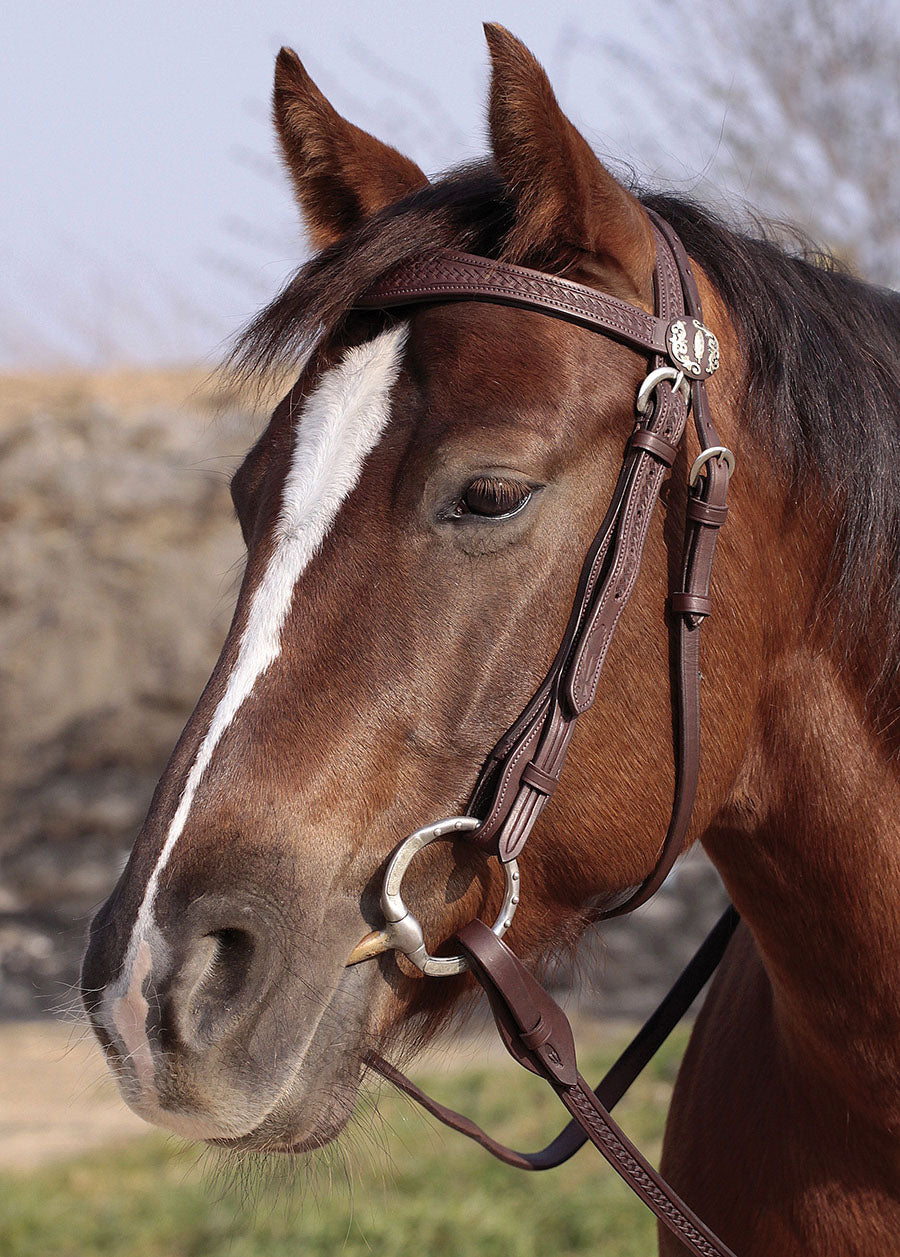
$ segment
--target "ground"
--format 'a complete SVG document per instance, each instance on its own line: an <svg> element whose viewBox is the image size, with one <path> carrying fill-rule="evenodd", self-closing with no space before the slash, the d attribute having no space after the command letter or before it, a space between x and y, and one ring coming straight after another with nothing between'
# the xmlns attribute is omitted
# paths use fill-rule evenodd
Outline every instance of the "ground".
<svg viewBox="0 0 900 1257"><path fill-rule="evenodd" d="M23 1023L0 1026L0 1252L5 1257L309 1257L407 1257L410 1252L446 1257L580 1257L601 1249L605 1257L645 1257L654 1250L654 1220L591 1149L584 1149L568 1166L541 1176L510 1170L413 1109L404 1098L385 1090L374 1112L372 1096L363 1100L351 1136L312 1165L285 1158L269 1164L223 1162L191 1145L150 1132L126 1111L106 1077L99 1052L76 1027ZM516 1146L533 1149L557 1131L565 1116L549 1090L517 1068L491 1040L483 1037L425 1058L415 1072L427 1087ZM653 1159L658 1155L664 1115L686 1034L678 1033L617 1112L625 1128ZM627 1039L626 1027L584 1022L576 1027L584 1073L595 1081Z"/></svg>
<svg viewBox="0 0 900 1257"><path fill-rule="evenodd" d="M147 1133L147 1125L124 1106L97 1045L84 1026L50 1022L14 1022L0 1025L0 1058L4 1063L0 1076L0 1170L27 1170L47 1161L73 1157L93 1148L106 1147Z"/></svg>

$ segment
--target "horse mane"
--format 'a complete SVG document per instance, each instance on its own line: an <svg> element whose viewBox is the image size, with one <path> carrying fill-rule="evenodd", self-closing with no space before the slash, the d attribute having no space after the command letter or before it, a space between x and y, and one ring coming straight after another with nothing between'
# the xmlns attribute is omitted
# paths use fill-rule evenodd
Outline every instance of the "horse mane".
<svg viewBox="0 0 900 1257"><path fill-rule="evenodd" d="M827 596L838 601L836 621L843 628L852 616L855 639L866 636L868 627L881 633L878 681L892 681L900 670L900 293L864 283L844 269L832 255L819 251L798 231L754 221L752 231L735 230L708 210L688 200L662 194L648 194L641 199L670 222L721 295L740 337L745 359L746 420L749 430L797 491L816 480L834 505L837 527Z"/></svg>
<svg viewBox="0 0 900 1257"><path fill-rule="evenodd" d="M799 235L755 220L740 230L689 198L635 190L644 204L668 220L721 294L741 340L745 361L746 421L754 438L766 449L778 471L799 490L814 480L833 502L837 526L828 595L836 601L836 622L865 623L881 631L879 680L895 679L900 665L900 294L861 282ZM511 257L504 247L514 220L514 205L492 164L462 167L372 217L304 265L238 338L230 362L242 381L297 374L314 351L358 315L351 314L355 299L396 263L411 255L448 247L561 272L572 257L566 250L536 258Z"/></svg>

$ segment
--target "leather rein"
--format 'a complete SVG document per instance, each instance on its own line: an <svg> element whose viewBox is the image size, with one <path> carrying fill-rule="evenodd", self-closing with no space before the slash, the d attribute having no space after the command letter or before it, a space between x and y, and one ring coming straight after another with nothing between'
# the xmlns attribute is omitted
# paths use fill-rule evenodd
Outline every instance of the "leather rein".
<svg viewBox="0 0 900 1257"><path fill-rule="evenodd" d="M381 1056L370 1052L367 1063L443 1122L471 1138L511 1166L538 1171L563 1163L589 1139L635 1192L693 1255L735 1257L645 1160L608 1113L686 1011L715 970L740 919L730 906L663 1001L595 1090L578 1073L572 1031L564 1013L502 940L519 902L518 858L536 821L558 785L575 724L594 701L609 644L636 583L651 518L665 476L680 451L690 411L702 451L690 470L679 587L668 596L673 649L672 698L675 720L675 788L671 818L654 867L646 878L594 912L594 920L630 913L658 890L684 847L698 782L700 751L700 626L711 610L709 587L718 530L725 521L734 454L722 445L711 418L705 382L719 366L718 340L703 324L700 297L686 251L669 223L650 213L656 251L654 315L580 284L530 269L448 250L399 263L356 302L358 308L378 310L457 300L488 301L546 313L618 340L649 355L650 370L638 392L637 414L610 505L584 561L570 617L556 657L529 703L490 753L470 798L466 816L452 817L419 830L400 844L388 863L381 902L387 925L354 951L356 961L394 947L430 976L448 975L470 969L486 991L501 1038L514 1059L549 1082L572 1117L568 1126L540 1153L521 1154L498 1143L469 1120L434 1101ZM427 952L421 925L402 902L402 876L416 853L431 842L464 836L503 865L506 887L500 914L491 928L476 919L458 932L460 955L436 957Z"/></svg>

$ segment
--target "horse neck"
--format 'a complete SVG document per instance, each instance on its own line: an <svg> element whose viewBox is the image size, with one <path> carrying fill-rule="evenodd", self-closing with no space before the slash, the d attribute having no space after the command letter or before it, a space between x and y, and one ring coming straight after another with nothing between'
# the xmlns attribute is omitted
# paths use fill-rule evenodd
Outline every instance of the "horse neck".
<svg viewBox="0 0 900 1257"><path fill-rule="evenodd" d="M779 656L765 677L747 756L729 801L703 839L752 933L772 988L773 1028L798 1076L810 1079L810 1086L839 1088L842 1102L896 1133L900 1128L900 967L900 764L890 737L877 727L877 714L896 709L900 698L896 685L872 711L864 675L844 659L830 636L827 643L796 642Z"/></svg>

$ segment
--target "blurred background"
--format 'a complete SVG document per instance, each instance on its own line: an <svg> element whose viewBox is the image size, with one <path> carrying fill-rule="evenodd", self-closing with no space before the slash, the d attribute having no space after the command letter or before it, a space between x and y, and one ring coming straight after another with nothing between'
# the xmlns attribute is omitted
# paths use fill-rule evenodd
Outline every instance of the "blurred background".
<svg viewBox="0 0 900 1257"><path fill-rule="evenodd" d="M87 1047L60 1058L86 924L116 879L146 809L157 776L210 671L230 617L243 552L228 498L228 478L264 422L261 408L231 389L217 369L231 337L307 256L288 187L276 157L268 105L275 52L284 42L294 47L338 110L436 172L485 152L486 51L480 21L500 20L528 44L547 67L565 110L622 177L698 196L740 222L755 213L796 225L874 283L900 283L900 12L893 0L608 0L602 5L458 0L452 5L357 0L133 5L47 1L6 7L0 82L0 163L7 192L0 206L0 520L0 1018L6 1081L0 1085L0 1166L22 1175L11 1214L0 1203L0 1252L27 1254L137 1251L138 1239L118 1217L79 1237L40 1231L38 1200L85 1191L70 1154L138 1129L98 1082ZM601 1014L618 1026L645 1013L718 914L723 891L700 855L685 860L664 895L632 920L605 927L572 1000L584 1019ZM196 1218L213 1216L195 1201L166 1238L141 1232L139 1252L186 1252L257 1251L231 1215L201 1243ZM656 1138L676 1053L647 1092L649 1138ZM647 1251L641 1224L623 1213L621 1253ZM29 1168L56 1159L55 1188ZM264 1252L295 1251L291 1227ZM327 1229L305 1247L335 1250ZM530 1252L523 1237L501 1251ZM488 1236L470 1251L494 1251ZM100 1161L89 1182L105 1183ZM430 1231L420 1242L443 1251Z"/></svg>

